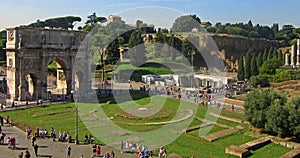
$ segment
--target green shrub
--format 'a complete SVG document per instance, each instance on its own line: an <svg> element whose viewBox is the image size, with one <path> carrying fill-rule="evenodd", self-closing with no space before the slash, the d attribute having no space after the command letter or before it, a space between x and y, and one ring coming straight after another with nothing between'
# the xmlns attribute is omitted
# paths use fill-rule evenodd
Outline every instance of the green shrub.
<svg viewBox="0 0 300 158"><path fill-rule="evenodd" d="M269 85L268 81L269 82L271 80L272 76L268 75L258 75L256 76L251 76L251 77L249 81L250 86L255 87L253 88L262 87L268 87Z"/></svg>

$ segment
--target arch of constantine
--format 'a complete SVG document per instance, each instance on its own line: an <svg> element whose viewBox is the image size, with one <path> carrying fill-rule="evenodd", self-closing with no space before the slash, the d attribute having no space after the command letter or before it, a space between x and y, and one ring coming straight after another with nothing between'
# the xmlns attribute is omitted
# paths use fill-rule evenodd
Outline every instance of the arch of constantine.
<svg viewBox="0 0 300 158"><path fill-rule="evenodd" d="M7 42L6 46L7 62L7 99L10 101L17 100L21 101L30 100L47 99L47 86L49 86L48 71L48 65L54 61L56 65L56 88L66 95L72 94L71 92L76 86L74 85L80 83L80 87L90 87L91 75L86 73L91 72L90 68L88 51L79 52L81 56L75 57L78 53L81 43L86 37L86 33L79 31L74 31L54 29L34 28L18 28L7 28ZM83 65L86 65L76 72L73 69L75 58ZM75 78L80 81L76 84ZM80 49L81 51L85 49Z"/></svg>

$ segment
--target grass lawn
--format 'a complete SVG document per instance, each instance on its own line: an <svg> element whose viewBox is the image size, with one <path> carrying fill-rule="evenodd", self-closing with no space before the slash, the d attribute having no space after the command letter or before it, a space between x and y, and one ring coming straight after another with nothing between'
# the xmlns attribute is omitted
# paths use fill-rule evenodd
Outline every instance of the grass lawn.
<svg viewBox="0 0 300 158"><path fill-rule="evenodd" d="M279 157L292 150L293 149L287 148L285 148L280 145L273 143L267 145L262 148L252 151L251 150L251 154L254 154L250 157L256 158L267 157Z"/></svg>
<svg viewBox="0 0 300 158"><path fill-rule="evenodd" d="M236 134L222 138L214 142L208 142L205 140L199 137L192 136L189 134L184 134L181 136L175 141L167 146L166 145L166 149L170 152L168 153L176 153L184 157L185 158L191 157L193 155L197 158L203 158L201 157L210 158L217 158L215 157L221 158L226 157L230 158L231 157L236 157L231 155L225 154L225 150L226 146L233 145L233 144L238 145L245 143L254 139L252 137L239 134Z"/></svg>
<svg viewBox="0 0 300 158"><path fill-rule="evenodd" d="M217 132L218 132L226 129L225 128L220 127L212 125L213 126L207 126L202 128L205 129L211 128L211 130L206 134L209 134ZM190 132L187 133L193 136L198 137L199 137L199 131L200 129L196 130L194 130Z"/></svg>
<svg viewBox="0 0 300 158"><path fill-rule="evenodd" d="M59 104L34 108L4 112L0 114L4 116L9 115L18 127L24 130L29 126L34 129L38 127L42 129L44 128L50 130L51 126L55 128L57 132L60 130L65 131L69 131L74 139L75 131L75 103L67 103L65 104ZM195 156L195 158L202 157L235 157L225 153L225 148L230 145L240 145L246 142L254 140L255 138L248 136L249 132L247 127L241 131L232 135L219 139L213 142L209 142L199 137L199 130L192 131L181 135L172 143L166 146L165 147L170 154L175 153L185 157ZM160 111L151 116L142 118L128 114L119 107L112 98L106 97L108 98L102 99L100 105L95 104L103 109L107 116L119 126L128 130L141 132L154 130L161 127L163 125L130 125L127 123L137 123L141 124L149 122L157 122L168 121L172 119L178 110L179 101L174 99L168 98L160 110ZM290 149L274 144L270 144L262 148L251 152L253 157L279 157L290 150ZM146 104L150 102L150 98L146 94L138 93L133 95L134 102L138 104L138 106L143 107L147 106ZM88 134L89 136L90 132L86 128L83 122L80 119L79 124L79 140L83 142L84 135ZM196 115L204 119L207 110L207 106L199 106ZM243 119L243 116L237 113L231 113L227 111L222 111L222 115L236 118ZM221 119L216 122L230 126L236 126L236 123ZM203 122L195 118L189 127L199 125ZM225 129L225 128L214 126L209 133L220 131ZM166 99L161 97L156 96L154 99L154 103L161 100ZM186 103L185 106L197 106L190 103ZM106 100L110 100L113 102L106 105ZM101 143L100 140L96 140L96 143Z"/></svg>

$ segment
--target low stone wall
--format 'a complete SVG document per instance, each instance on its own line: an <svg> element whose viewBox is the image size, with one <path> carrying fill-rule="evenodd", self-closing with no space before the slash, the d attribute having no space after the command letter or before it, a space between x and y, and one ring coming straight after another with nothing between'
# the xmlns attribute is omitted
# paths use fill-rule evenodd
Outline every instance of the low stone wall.
<svg viewBox="0 0 300 158"><path fill-rule="evenodd" d="M205 140L212 142L220 138L230 135L239 131L239 129L235 128L232 128L228 129L218 132L207 135L203 137Z"/></svg>
<svg viewBox="0 0 300 158"><path fill-rule="evenodd" d="M250 154L249 150L252 150L257 149L269 143L271 143L271 139L268 137L264 138L260 138L253 141L248 142L239 146L232 145L225 148L225 153L233 155L238 156L241 158L246 157Z"/></svg>
<svg viewBox="0 0 300 158"><path fill-rule="evenodd" d="M208 122L206 123L202 123L201 125L190 127L185 130L185 133L195 130L199 129L204 127L213 125L213 123Z"/></svg>
<svg viewBox="0 0 300 158"><path fill-rule="evenodd" d="M259 148L267 144L271 143L271 139L268 137L264 138L260 138L253 141L248 142L239 146L239 147L244 148L250 150L254 150Z"/></svg>
<svg viewBox="0 0 300 158"><path fill-rule="evenodd" d="M300 156L300 148L296 148L291 151L287 153L280 157L283 158L299 158Z"/></svg>
<svg viewBox="0 0 300 158"><path fill-rule="evenodd" d="M215 117L230 121L232 122L241 123L244 121L239 119L227 117L219 115L212 113L210 113L210 115Z"/></svg>
<svg viewBox="0 0 300 158"><path fill-rule="evenodd" d="M232 145L230 146L225 148L225 153L240 157L241 158L245 157L250 154L249 150L239 147L239 146Z"/></svg>

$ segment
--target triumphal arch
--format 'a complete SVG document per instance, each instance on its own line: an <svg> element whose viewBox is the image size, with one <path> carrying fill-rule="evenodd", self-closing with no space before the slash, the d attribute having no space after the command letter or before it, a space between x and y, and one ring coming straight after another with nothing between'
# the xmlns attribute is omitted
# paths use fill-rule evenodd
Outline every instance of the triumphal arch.
<svg viewBox="0 0 300 158"><path fill-rule="evenodd" d="M47 87L49 86L48 71L48 66L51 62L55 61L57 74L56 81L57 89L61 89L66 95L70 95L75 86L80 83L80 87L91 87L91 75L87 73L90 72L89 53L88 48L81 48L82 43L86 37L86 33L79 31L75 31L56 29L34 28L26 28L19 27L15 28L7 28L7 42L6 46L7 62L7 87L8 85L7 97L10 101L17 100L21 101L43 99L47 98ZM79 63L84 66L74 72L73 66L74 68L75 58L77 63ZM75 78L78 80L76 84Z"/></svg>

